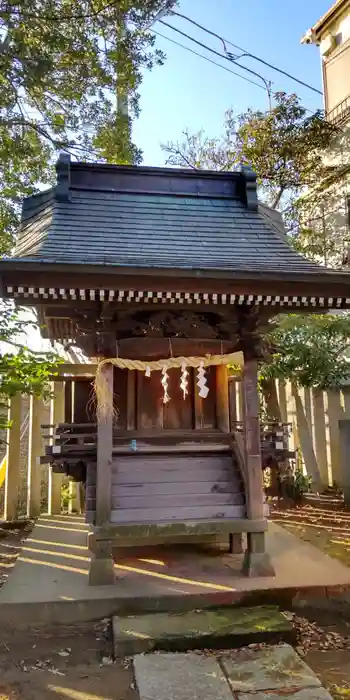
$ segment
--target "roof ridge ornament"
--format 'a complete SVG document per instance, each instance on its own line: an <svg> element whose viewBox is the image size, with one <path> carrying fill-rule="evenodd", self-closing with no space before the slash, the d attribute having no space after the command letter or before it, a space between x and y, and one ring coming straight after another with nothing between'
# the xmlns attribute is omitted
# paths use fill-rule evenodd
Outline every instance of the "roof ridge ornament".
<svg viewBox="0 0 350 700"><path fill-rule="evenodd" d="M252 170L250 166L246 165L240 165L240 172L244 180L245 198L245 203L248 210L253 211L258 211L257 183L257 177L256 173Z"/></svg>
<svg viewBox="0 0 350 700"><path fill-rule="evenodd" d="M70 173L70 168L71 158L70 154L63 152L65 153L60 153L58 160L56 164L57 182L56 189L56 199L59 201L69 201Z"/></svg>

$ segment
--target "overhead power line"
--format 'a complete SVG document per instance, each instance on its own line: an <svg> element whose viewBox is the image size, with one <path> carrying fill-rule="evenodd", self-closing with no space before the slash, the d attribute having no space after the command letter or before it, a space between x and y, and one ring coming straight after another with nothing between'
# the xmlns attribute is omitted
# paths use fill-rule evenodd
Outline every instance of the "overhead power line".
<svg viewBox="0 0 350 700"><path fill-rule="evenodd" d="M265 87L261 84L252 80L249 78L231 69L226 66L219 63L208 57L173 39L162 33L157 31L152 28L152 33L187 51L200 58L218 67L227 72L228 72L257 87L260 89L265 90ZM314 114L315 110L312 110L304 106L305 111L311 113L309 114Z"/></svg>
<svg viewBox="0 0 350 700"><path fill-rule="evenodd" d="M208 51L232 63L232 62L239 66L240 68L261 79L265 86L268 96L270 104L271 106L271 82L267 80L261 75L255 71L240 64L235 61L231 58L229 58L227 54L223 54L210 47L202 42L198 41L198 40L163 20L159 20L159 23L169 28L185 37L203 48Z"/></svg>
<svg viewBox="0 0 350 700"><path fill-rule="evenodd" d="M156 35L161 37L174 44L203 59L220 68L250 83L263 90L265 90L264 86L259 83L254 81L227 67L202 54L179 42L159 32L152 29L151 31Z"/></svg>
<svg viewBox="0 0 350 700"><path fill-rule="evenodd" d="M172 10L171 14L178 16L193 24L205 32L219 39L223 44L225 52L228 57L232 57L232 60L239 65L238 60L244 57L244 56L252 58L257 61L294 81L318 94L323 95L322 91L307 83L301 80L295 76L272 64L228 40L212 31L185 15ZM239 57L227 51L226 44L229 44L243 53Z"/></svg>

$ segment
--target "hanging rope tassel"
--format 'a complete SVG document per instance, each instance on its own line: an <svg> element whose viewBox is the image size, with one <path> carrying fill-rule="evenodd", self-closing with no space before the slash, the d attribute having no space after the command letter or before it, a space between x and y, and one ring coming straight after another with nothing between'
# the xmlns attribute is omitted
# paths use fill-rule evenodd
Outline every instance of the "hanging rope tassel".
<svg viewBox="0 0 350 700"><path fill-rule="evenodd" d="M189 374L188 370L187 372L186 364L185 363L181 365L181 376L180 387L182 391L184 401L188 393L188 382L187 378Z"/></svg>
<svg viewBox="0 0 350 700"><path fill-rule="evenodd" d="M165 404L169 402L170 401L170 397L168 393L168 377L167 368L163 366L162 372L162 376L161 383L163 387L163 403Z"/></svg>
<svg viewBox="0 0 350 700"><path fill-rule="evenodd" d="M208 396L209 390L209 389L207 385L206 372L204 366L205 365L201 362L198 368L197 373L197 385L199 389L198 396L204 399Z"/></svg>

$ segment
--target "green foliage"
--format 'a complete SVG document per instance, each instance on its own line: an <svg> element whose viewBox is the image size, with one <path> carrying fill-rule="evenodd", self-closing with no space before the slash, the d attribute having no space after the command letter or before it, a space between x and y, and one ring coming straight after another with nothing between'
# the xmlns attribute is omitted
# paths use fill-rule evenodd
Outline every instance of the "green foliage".
<svg viewBox="0 0 350 700"><path fill-rule="evenodd" d="M86 158L125 163L140 162L142 154L131 141L131 122L139 113L139 88L143 71L163 62L165 56L154 47L154 36L149 29L157 13L169 11L177 0L79 0L20 0L16 3L0 0L0 255L10 250L18 219L18 206L21 199L35 191L38 185L51 183L52 166L58 151L65 150L82 159ZM129 116L117 116L117 105L128 100Z"/></svg>
<svg viewBox="0 0 350 700"><path fill-rule="evenodd" d="M270 379L289 379L301 386L325 389L334 389L339 388L344 380L348 378L350 371L350 317L346 315L316 315L308 316L292 314L277 319L278 323L268 336L267 340L271 347L271 356L261 368L261 377L262 381Z"/></svg>
<svg viewBox="0 0 350 700"><path fill-rule="evenodd" d="M236 170L240 164L249 164L257 174L261 197L273 208L282 212L288 230L293 231L289 241L297 251L327 265L339 251L339 241L327 236L324 227L324 219L320 216L319 229L295 227L299 222L300 204L308 188L320 185L330 173L324 162L324 152L334 141L336 130L323 117L322 112L318 111L309 116L296 94L277 93L274 97L274 107L268 112L250 110L236 117L231 110L226 113L222 137L208 138L202 130L194 134L185 131L181 141L169 143L162 147L168 155L168 164L197 168L203 167L218 170ZM281 317L267 339L272 346L272 353L262 368L261 381L266 383L273 378L291 379L301 385L328 388L337 388L348 375L348 363L347 352L350 333L350 320L345 316L292 316Z"/></svg>
<svg viewBox="0 0 350 700"><path fill-rule="evenodd" d="M5 428L7 424L7 417L6 412L8 399L17 393L23 394L33 394L39 396L48 396L50 392L50 378L54 373L61 361L55 352L38 352L29 349L21 343L21 335L34 329L35 323L21 320L18 312L13 309L12 304L1 304L0 339L0 430Z"/></svg>
<svg viewBox="0 0 350 700"><path fill-rule="evenodd" d="M257 174L262 193L268 204L274 208L285 208L312 183L318 183L325 171L321 151L330 144L335 132L334 128L323 118L322 112L318 111L309 116L295 94L290 95L280 92L274 96L275 104L271 111L264 112L251 110L237 116L230 110L226 113L223 134L220 138L207 138L202 131L194 134L185 131L181 142L171 142L162 147L168 155L168 163L185 167L204 167L216 170L235 170L241 164L249 164Z"/></svg>
<svg viewBox="0 0 350 700"><path fill-rule="evenodd" d="M281 474L281 490L282 494L296 503L300 503L303 499L304 495L310 491L312 481L311 478L304 474L302 470L298 467L294 469L290 467L285 474Z"/></svg>

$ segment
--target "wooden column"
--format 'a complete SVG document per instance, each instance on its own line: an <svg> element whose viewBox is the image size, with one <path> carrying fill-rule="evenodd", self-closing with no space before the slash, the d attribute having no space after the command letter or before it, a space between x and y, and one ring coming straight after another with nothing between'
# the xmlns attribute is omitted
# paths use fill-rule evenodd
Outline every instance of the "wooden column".
<svg viewBox="0 0 350 700"><path fill-rule="evenodd" d="M293 382L292 387L292 394L294 399L295 405L296 424L302 453L307 476L311 477L311 485L313 491L318 492L321 486L320 475L315 454L313 445L311 416L310 393L310 389L300 389Z"/></svg>
<svg viewBox="0 0 350 700"><path fill-rule="evenodd" d="M260 434L259 407L259 398L257 382L258 376L258 365L257 360L245 354L242 385L243 393L244 435L245 449L246 497L247 516L249 520L261 521L262 525L261 532L247 533L247 548L244 559L243 568L244 573L249 576L273 576L274 572L269 555L265 550L264 513L264 500Z"/></svg>
<svg viewBox="0 0 350 700"><path fill-rule="evenodd" d="M128 372L127 379L127 430L136 430L136 378L137 372L132 370L123 370Z"/></svg>
<svg viewBox="0 0 350 700"><path fill-rule="evenodd" d="M340 402L340 392L335 390L328 390L326 393L326 401L328 420L329 446L330 456L331 478L331 485L335 484L341 488L340 449L339 420L344 417Z"/></svg>
<svg viewBox="0 0 350 700"><path fill-rule="evenodd" d="M320 475L321 485L326 488L329 486L328 464L327 455L326 425L325 418L325 413L324 392L320 389L312 389L313 404L314 426L314 430L313 434L316 458Z"/></svg>
<svg viewBox="0 0 350 700"><path fill-rule="evenodd" d="M110 524L111 510L112 466L113 432L113 365L105 364L102 369L106 385L107 392L105 397L106 415L97 414L97 458L96 481L96 534L90 537L89 544L92 554L90 565L89 578L90 585L100 585L113 584L115 580L114 568L112 554L112 544L108 536L100 537L98 530L100 526L107 532Z"/></svg>
<svg viewBox="0 0 350 700"><path fill-rule="evenodd" d="M344 501L345 505L350 505L350 419L341 419L339 422L340 444L340 469L341 485L344 495Z"/></svg>
<svg viewBox="0 0 350 700"><path fill-rule="evenodd" d="M50 410L50 423L54 425L65 422L65 407L64 403L65 395L65 391L64 382L53 382L53 389L54 395L51 399ZM51 466L49 469L48 496L48 513L52 515L61 513L61 500L62 474L53 473Z"/></svg>
<svg viewBox="0 0 350 700"><path fill-rule="evenodd" d="M230 433L229 393L228 380L228 371L226 365L221 365L216 367L216 401L217 423L217 427L223 432Z"/></svg>
<svg viewBox="0 0 350 700"><path fill-rule="evenodd" d="M6 455L7 465L6 470L5 491L4 520L12 520L16 518L17 514L18 500L18 496L20 484L20 445L21 423L21 394L17 394L10 399L8 414L8 419L11 426L7 431L7 451Z"/></svg>
<svg viewBox="0 0 350 700"><path fill-rule="evenodd" d="M81 509L80 490L79 486L81 486L76 482L71 480L69 483L69 493L68 512L71 514L76 513L80 513Z"/></svg>
<svg viewBox="0 0 350 700"><path fill-rule="evenodd" d="M43 453L43 443L41 429L41 425L44 405L41 398L33 395L30 396L29 417L29 430L28 453L28 459L27 482L28 487L27 494L27 513L28 517L36 518L40 516L41 496L41 474L40 457Z"/></svg>

